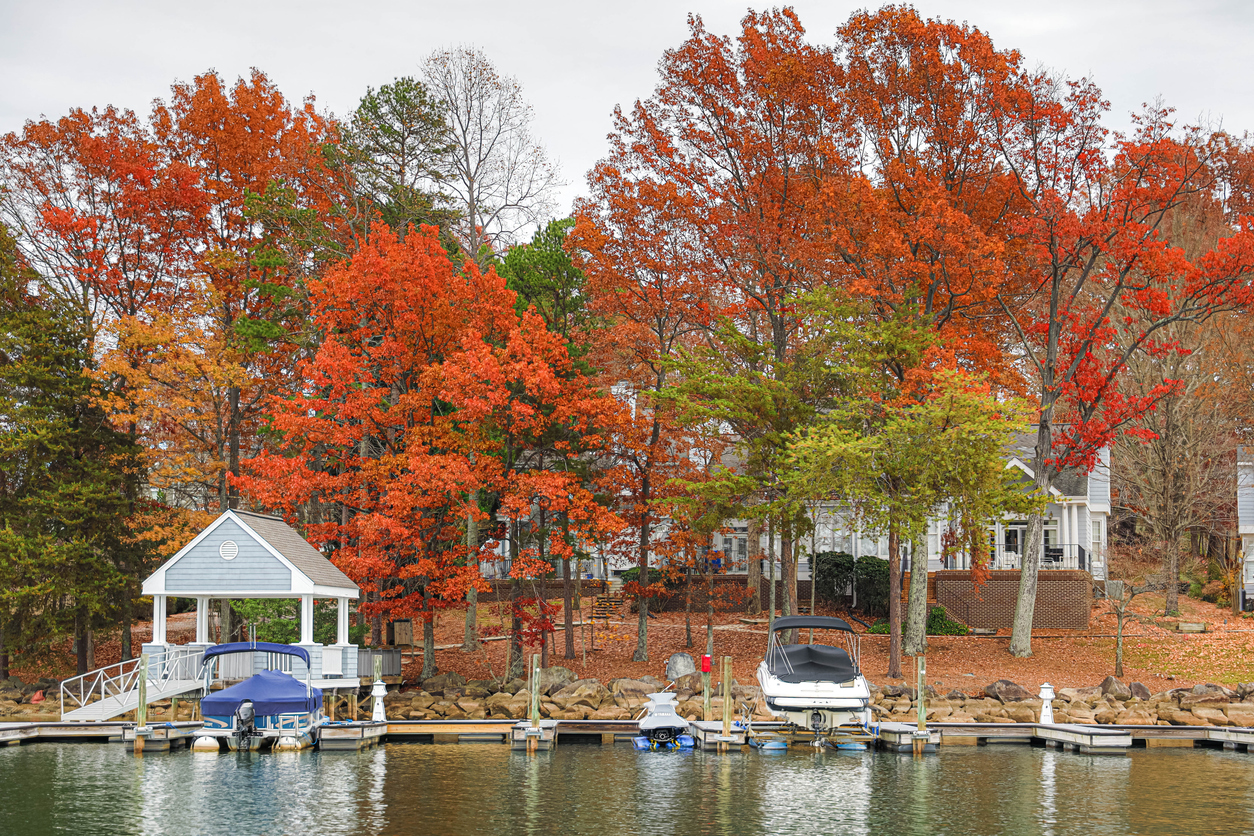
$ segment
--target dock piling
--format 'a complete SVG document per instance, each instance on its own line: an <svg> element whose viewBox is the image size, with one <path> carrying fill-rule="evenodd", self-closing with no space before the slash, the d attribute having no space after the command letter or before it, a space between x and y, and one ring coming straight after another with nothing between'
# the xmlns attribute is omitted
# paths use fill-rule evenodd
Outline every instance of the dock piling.
<svg viewBox="0 0 1254 836"><path fill-rule="evenodd" d="M144 737L147 733L147 689L149 656L145 653L141 653L138 671L138 702L136 712L137 725L133 751L137 754L143 755L144 743Z"/></svg>
<svg viewBox="0 0 1254 836"><path fill-rule="evenodd" d="M731 710L732 694L731 689L732 667L732 656L724 656L722 671L722 696L723 700L722 711L722 739L719 743L719 752L726 752L730 750L729 742L731 735Z"/></svg>

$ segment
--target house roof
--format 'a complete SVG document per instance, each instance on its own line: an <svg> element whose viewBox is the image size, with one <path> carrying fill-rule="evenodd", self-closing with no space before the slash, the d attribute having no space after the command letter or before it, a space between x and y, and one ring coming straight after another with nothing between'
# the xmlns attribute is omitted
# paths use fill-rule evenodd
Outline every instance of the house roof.
<svg viewBox="0 0 1254 836"><path fill-rule="evenodd" d="M1089 474L1079 468L1067 467L1053 479L1053 486L1062 496L1075 497L1088 496ZM1037 435L1037 427L1032 427L1028 432L1017 434L1009 445L1009 452L1030 466L1034 458Z"/></svg>
<svg viewBox="0 0 1254 836"><path fill-rule="evenodd" d="M316 585L340 587L355 587L356 585L324 555L307 542L297 531L281 518L234 509L233 513Z"/></svg>

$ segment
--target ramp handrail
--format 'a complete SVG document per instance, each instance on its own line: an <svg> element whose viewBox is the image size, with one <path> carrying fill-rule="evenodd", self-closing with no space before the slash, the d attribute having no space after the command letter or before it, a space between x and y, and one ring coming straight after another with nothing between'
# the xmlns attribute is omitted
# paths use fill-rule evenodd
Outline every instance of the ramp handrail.
<svg viewBox="0 0 1254 836"><path fill-rule="evenodd" d="M68 712L107 698L123 696L138 689L141 660L137 658L113 664L63 681L60 686L62 720ZM203 647L174 647L169 650L149 655L147 677L150 689L157 690L170 681L195 680L199 678L200 659L203 654ZM98 695L98 700L91 699Z"/></svg>

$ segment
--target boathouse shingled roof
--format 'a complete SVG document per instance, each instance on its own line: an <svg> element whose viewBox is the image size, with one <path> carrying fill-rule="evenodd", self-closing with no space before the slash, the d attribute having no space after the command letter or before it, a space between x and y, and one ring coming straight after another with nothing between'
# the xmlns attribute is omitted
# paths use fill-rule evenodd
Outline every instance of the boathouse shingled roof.
<svg viewBox="0 0 1254 836"><path fill-rule="evenodd" d="M356 587L355 583L340 570L324 555L307 542L302 536L283 519L235 509L233 513L316 585L336 587Z"/></svg>

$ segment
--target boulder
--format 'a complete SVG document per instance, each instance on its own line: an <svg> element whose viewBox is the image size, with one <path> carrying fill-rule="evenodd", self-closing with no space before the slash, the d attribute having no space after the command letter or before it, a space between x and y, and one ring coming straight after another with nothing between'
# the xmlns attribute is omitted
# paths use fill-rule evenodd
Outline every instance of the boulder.
<svg viewBox="0 0 1254 836"><path fill-rule="evenodd" d="M488 710L493 712L505 709L513 700L513 695L506 692L497 692L489 696L485 699L484 703Z"/></svg>
<svg viewBox="0 0 1254 836"><path fill-rule="evenodd" d="M955 711L946 718L946 722L959 722L968 723L976 721L974 717L964 711Z"/></svg>
<svg viewBox="0 0 1254 836"><path fill-rule="evenodd" d="M1118 700L1125 700L1131 697L1132 693L1128 687L1118 679L1113 676L1107 676L1100 685L1101 693L1105 696L1114 698Z"/></svg>
<svg viewBox="0 0 1254 836"><path fill-rule="evenodd" d="M457 706L470 718L482 719L485 715L484 705L481 701L464 698L457 702Z"/></svg>
<svg viewBox="0 0 1254 836"><path fill-rule="evenodd" d="M694 659L690 654L682 652L673 653L669 659L666 666L666 679L674 681L682 677L696 673L698 669Z"/></svg>
<svg viewBox="0 0 1254 836"><path fill-rule="evenodd" d="M1210 724L1204 719L1195 715L1190 711L1166 709L1160 709L1159 714L1160 721L1165 720L1172 725L1201 726Z"/></svg>
<svg viewBox="0 0 1254 836"><path fill-rule="evenodd" d="M1038 714L1032 707L1025 702L1018 702L1007 705L1005 711L1007 716L1015 722L1022 723L1035 723L1038 719Z"/></svg>
<svg viewBox="0 0 1254 836"><path fill-rule="evenodd" d="M500 681L496 679L472 679L465 684L469 694L470 689L481 689L485 692L484 696L494 693L500 690Z"/></svg>
<svg viewBox="0 0 1254 836"><path fill-rule="evenodd" d="M1095 710L1093 715L1095 720L1098 724L1113 724L1118 717L1120 712L1112 706L1105 705L1099 707Z"/></svg>
<svg viewBox="0 0 1254 836"><path fill-rule="evenodd" d="M445 699L455 702L466 696L466 689L461 686L448 685L444 690L443 695Z"/></svg>
<svg viewBox="0 0 1254 836"><path fill-rule="evenodd" d="M410 708L416 710L424 710L428 708L436 702L436 698L429 693L422 691L414 695L410 701Z"/></svg>
<svg viewBox="0 0 1254 836"><path fill-rule="evenodd" d="M1152 696L1147 686L1140 682L1134 681L1128 686L1131 696L1142 701L1148 701Z"/></svg>
<svg viewBox="0 0 1254 836"><path fill-rule="evenodd" d="M1179 705L1182 710L1192 710L1199 707L1221 708L1230 702L1229 697L1221 692L1188 693L1180 697Z"/></svg>
<svg viewBox="0 0 1254 836"><path fill-rule="evenodd" d="M1235 689L1238 695L1238 698L1244 701L1249 697L1254 694L1254 683L1238 683Z"/></svg>
<svg viewBox="0 0 1254 836"><path fill-rule="evenodd" d="M929 721L935 721L939 722L945 720L953 713L953 708L946 706L931 707L927 709L926 718Z"/></svg>
<svg viewBox="0 0 1254 836"><path fill-rule="evenodd" d="M1196 706L1190 710L1192 714L1204 720L1207 724L1217 726L1229 726L1234 725L1227 715L1219 708Z"/></svg>
<svg viewBox="0 0 1254 836"><path fill-rule="evenodd" d="M434 695L439 695L443 696L447 687L464 687L467 681L464 677L454 671L442 673L423 681L422 686L422 690Z"/></svg>
<svg viewBox="0 0 1254 836"><path fill-rule="evenodd" d="M469 698L480 699L486 698L492 692L488 689L478 685L468 684L463 690L464 696Z"/></svg>
<svg viewBox="0 0 1254 836"><path fill-rule="evenodd" d="M997 699L1003 703L1019 701L1032 698L1036 696L1021 685L1008 680L1001 679L985 687L984 692L988 697Z"/></svg>
<svg viewBox="0 0 1254 836"><path fill-rule="evenodd" d="M675 691L690 691L694 693L701 693L703 689L702 676L700 673L690 673L675 679Z"/></svg>
<svg viewBox="0 0 1254 836"><path fill-rule="evenodd" d="M949 692L946 696L947 699L954 703L961 704L965 703L967 696L964 692L954 689Z"/></svg>
<svg viewBox="0 0 1254 836"><path fill-rule="evenodd" d="M451 704L445 715L445 718L450 720L469 719L467 712L466 712L456 704Z"/></svg>
<svg viewBox="0 0 1254 836"><path fill-rule="evenodd" d="M1143 709L1130 709L1119 713L1118 717L1114 721L1116 725L1154 725L1157 719L1147 711Z"/></svg>
<svg viewBox="0 0 1254 836"><path fill-rule="evenodd" d="M649 683L641 680L626 678L611 679L608 685L608 690L614 695L640 696L660 690Z"/></svg>
<svg viewBox="0 0 1254 836"><path fill-rule="evenodd" d="M1244 702L1240 703L1234 703L1224 706L1222 709L1235 726L1246 728L1254 727L1254 704Z"/></svg>
<svg viewBox="0 0 1254 836"><path fill-rule="evenodd" d="M651 686L653 690L650 692L656 692L660 691L666 687L667 683L651 675L646 675L639 678L639 681L645 682Z"/></svg>
<svg viewBox="0 0 1254 836"><path fill-rule="evenodd" d="M610 704L600 708L591 714L590 719L605 720L623 720L630 719L631 715L623 709L615 705Z"/></svg>
<svg viewBox="0 0 1254 836"><path fill-rule="evenodd" d="M526 688L526 683L523 679L517 678L507 680L501 679L493 680L494 685L500 692L504 692L510 694L516 694L517 692Z"/></svg>
<svg viewBox="0 0 1254 836"><path fill-rule="evenodd" d="M576 674L570 669L560 666L552 666L541 669L540 674L539 690L541 694L553 694L577 679Z"/></svg>
<svg viewBox="0 0 1254 836"><path fill-rule="evenodd" d="M916 695L915 690L909 686L899 685L888 685L883 690L884 695L890 697L905 697L910 700L914 699Z"/></svg>

